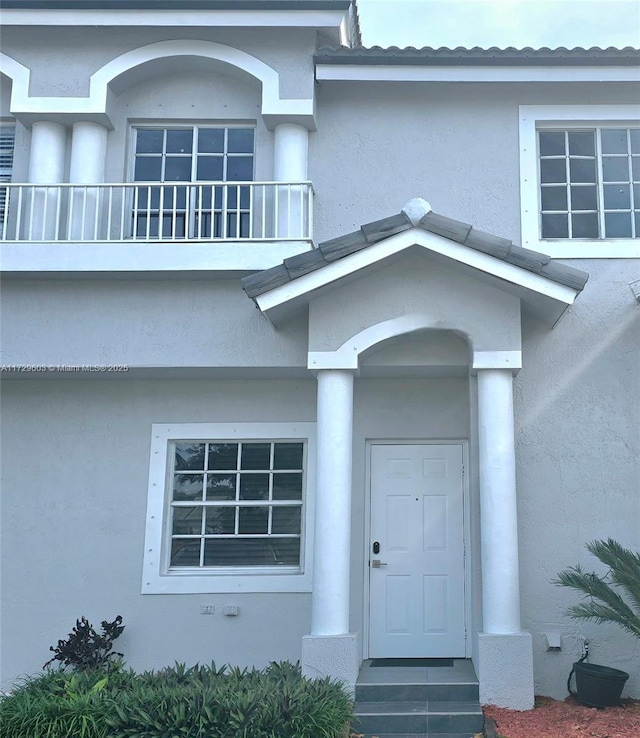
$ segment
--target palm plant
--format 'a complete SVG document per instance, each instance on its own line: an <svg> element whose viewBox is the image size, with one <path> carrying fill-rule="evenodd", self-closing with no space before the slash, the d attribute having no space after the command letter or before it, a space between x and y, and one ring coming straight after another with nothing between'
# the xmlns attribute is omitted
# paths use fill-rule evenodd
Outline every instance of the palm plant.
<svg viewBox="0 0 640 738"><path fill-rule="evenodd" d="M586 544L586 549L608 567L608 571L603 577L583 570L579 564L560 572L554 583L577 590L590 599L566 609L567 614L574 619L589 620L601 623L609 622L617 624L640 639L640 554L624 547L613 539L604 540L597 540ZM629 602L622 598L621 592L625 595Z"/></svg>

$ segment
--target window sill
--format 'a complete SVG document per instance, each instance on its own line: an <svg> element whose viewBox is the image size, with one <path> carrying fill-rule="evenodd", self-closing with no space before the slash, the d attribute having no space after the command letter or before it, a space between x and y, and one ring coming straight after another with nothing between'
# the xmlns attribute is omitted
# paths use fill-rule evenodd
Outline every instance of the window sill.
<svg viewBox="0 0 640 738"><path fill-rule="evenodd" d="M153 574L143 580L142 589L142 594L189 594L242 593L256 593L285 592L294 593L311 592L312 586L310 573L275 574L269 573L249 575L228 573L222 574L202 571L197 573L172 573L164 575Z"/></svg>
<svg viewBox="0 0 640 738"><path fill-rule="evenodd" d="M583 240L579 239L565 240L545 240L534 238L524 239L523 247L548 255L552 258L569 259L617 259L640 258L640 239Z"/></svg>

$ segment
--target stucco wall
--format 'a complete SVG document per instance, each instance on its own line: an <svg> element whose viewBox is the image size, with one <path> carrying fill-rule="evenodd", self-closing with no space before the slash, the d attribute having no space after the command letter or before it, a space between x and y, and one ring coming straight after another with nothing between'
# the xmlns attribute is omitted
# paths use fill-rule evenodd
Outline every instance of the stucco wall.
<svg viewBox="0 0 640 738"><path fill-rule="evenodd" d="M315 34L313 30L262 29L258 35L252 29L214 28L119 28L116 35L111 28L85 27L81 29L57 27L53 28L13 28L3 32L3 52L32 70L30 94L36 96L83 96L89 94L89 76L114 58L131 50L157 41L183 39L212 41L243 50L271 66L281 73L281 93L283 97L300 98L311 97L314 76L311 53L315 46ZM68 51L72 49L73 53L60 54L61 49Z"/></svg>
<svg viewBox="0 0 640 738"><path fill-rule="evenodd" d="M66 634L80 614L96 623L122 613L127 629L118 645L134 668L160 667L175 660L260 665L272 659L299 659L302 636L310 629L310 594L140 595L151 426L152 422L315 421L315 381L122 381L17 381L3 383L3 460L4 466L2 524L3 556L2 680L5 686L21 674L36 672L48 657L48 647ZM353 629L361 631L363 611L365 457L366 439L466 438L468 425L465 379L419 380L357 380L355 389L354 488ZM202 604L239 604L239 617L201 616Z"/></svg>
<svg viewBox="0 0 640 738"><path fill-rule="evenodd" d="M627 284L638 275L638 265L628 261L573 262L592 275L582 295L552 332L533 324L523 326L523 369L516 381L516 403L522 600L524 624L533 633L536 685L537 692L562 697L572 662L581 656L581 635L590 639L590 661L630 671L629 694L640 695L640 642L616 628L570 621L562 611L579 600L573 591L552 586L551 581L560 570L580 562L587 570L604 572L600 564L584 548L585 542L610 537L635 550L640 550L640 310ZM560 630L564 635L561 653L547 653L543 632Z"/></svg>
<svg viewBox="0 0 640 738"><path fill-rule="evenodd" d="M321 82L317 89L318 132L311 135L309 169L316 193L315 233L319 242L358 229L361 224L395 213L412 197L424 197L436 212L471 224L476 228L520 242L518 106L526 104L576 104L637 103L637 90L630 85L568 84L477 84L333 83Z"/></svg>
<svg viewBox="0 0 640 738"><path fill-rule="evenodd" d="M237 279L216 280L134 281L87 280L83 281L31 280L7 281L3 291L2 343L5 363L68 364L123 364L133 367L306 367L306 316L292 322L277 333L241 290Z"/></svg>
<svg viewBox="0 0 640 738"><path fill-rule="evenodd" d="M424 315L432 328L457 330L466 337L474 350L520 350L519 300L503 291L492 287L427 254L421 252L404 255L392 263L384 265L376 264L375 269L344 285L340 284L312 302L309 308L309 348L313 351L335 351L346 341L369 327L400 316L416 314Z"/></svg>

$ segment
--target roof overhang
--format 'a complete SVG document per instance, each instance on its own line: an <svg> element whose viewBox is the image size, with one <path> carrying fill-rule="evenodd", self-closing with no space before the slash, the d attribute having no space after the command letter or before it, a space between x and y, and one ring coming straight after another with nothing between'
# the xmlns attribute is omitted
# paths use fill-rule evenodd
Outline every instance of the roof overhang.
<svg viewBox="0 0 640 738"><path fill-rule="evenodd" d="M596 62L591 66L567 66L563 65L551 66L506 66L468 65L464 66L436 65L406 65L384 64L371 65L339 64L325 64L316 61L316 80L321 81L385 82L503 83L572 82L640 82L640 66L599 66Z"/></svg>
<svg viewBox="0 0 640 738"><path fill-rule="evenodd" d="M532 313L552 327L580 293L579 289L562 284L485 253L480 252L442 236L414 227L389 237L365 248L261 293L253 298L260 309L274 325L278 325L305 307L316 297L334 288L338 284L357 279L365 271L380 268L409 250L421 249L439 259L443 259L463 272L505 291L519 298L525 311Z"/></svg>
<svg viewBox="0 0 640 738"><path fill-rule="evenodd" d="M335 40L341 44L350 43L348 18L350 10L350 0L149 0L62 0L38 1L4 0L2 4L2 26L57 26L80 27L92 26L187 27L243 27L306 28L336 32Z"/></svg>

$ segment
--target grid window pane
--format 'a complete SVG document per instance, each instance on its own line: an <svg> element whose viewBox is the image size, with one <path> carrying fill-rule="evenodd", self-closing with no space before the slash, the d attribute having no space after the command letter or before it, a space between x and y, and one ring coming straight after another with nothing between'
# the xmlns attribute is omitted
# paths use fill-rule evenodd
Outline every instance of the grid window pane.
<svg viewBox="0 0 640 738"><path fill-rule="evenodd" d="M207 474L206 500L215 500L220 501L236 499L236 475Z"/></svg>
<svg viewBox="0 0 640 738"><path fill-rule="evenodd" d="M572 210L597 210L597 190L595 186L573 186L570 188L571 192L571 202Z"/></svg>
<svg viewBox="0 0 640 738"><path fill-rule="evenodd" d="M568 221L568 214L545 214L543 213L541 221L542 227L542 237L551 239L554 238L568 238L569 234Z"/></svg>
<svg viewBox="0 0 640 738"><path fill-rule="evenodd" d="M578 213L572 215L572 234L573 238L588 238L593 239L598 238L599 234L598 217L597 213Z"/></svg>
<svg viewBox="0 0 640 738"><path fill-rule="evenodd" d="M564 132L540 132L539 137L539 147L541 156L550 156L559 155L563 156L565 153L565 136Z"/></svg>
<svg viewBox="0 0 640 738"><path fill-rule="evenodd" d="M302 500L302 472L298 473L279 473L273 475L273 500Z"/></svg>
<svg viewBox="0 0 640 738"><path fill-rule="evenodd" d="M173 158L167 158L165 166L165 181L170 182L175 181L179 181L183 182L191 180L191 159L184 157L175 157Z"/></svg>
<svg viewBox="0 0 640 738"><path fill-rule="evenodd" d="M174 507L173 514L173 529L172 531L174 535L200 535L202 531L202 517L203 507Z"/></svg>
<svg viewBox="0 0 640 738"><path fill-rule="evenodd" d="M540 167L541 183L562 183L566 182L566 168L565 159L543 159L540 163Z"/></svg>
<svg viewBox="0 0 640 738"><path fill-rule="evenodd" d="M232 128L228 130L228 153L253 153L254 149L254 129L236 129Z"/></svg>
<svg viewBox="0 0 640 738"><path fill-rule="evenodd" d="M303 455L303 443L276 443L274 449L274 460L273 469L302 469Z"/></svg>
<svg viewBox="0 0 640 738"><path fill-rule="evenodd" d="M282 507L273 509L272 518L272 532L276 534L281 533L295 533L299 534L301 530L301 507Z"/></svg>
<svg viewBox="0 0 640 738"><path fill-rule="evenodd" d="M180 443L175 445L175 470L204 470L204 463L205 443Z"/></svg>
<svg viewBox="0 0 640 738"><path fill-rule="evenodd" d="M164 131L160 129L156 129L148 130L140 129L137 131L136 142L136 151L138 154L149 153L162 153L163 149L164 135Z"/></svg>
<svg viewBox="0 0 640 738"><path fill-rule="evenodd" d="M605 233L607 238L622 238L631 237L632 233L632 213L605 213Z"/></svg>
<svg viewBox="0 0 640 738"><path fill-rule="evenodd" d="M208 535L222 535L229 534L233 535L235 532L235 525L236 507L207 507L206 514L206 520L205 533Z"/></svg>
<svg viewBox="0 0 640 738"><path fill-rule="evenodd" d="M220 128L200 128L198 131L198 149L199 153L224 153L224 129Z"/></svg>
<svg viewBox="0 0 640 738"><path fill-rule="evenodd" d="M198 567L200 563L200 557L201 541L199 540L174 538L172 542L171 555L171 566L184 567Z"/></svg>
<svg viewBox="0 0 640 738"><path fill-rule="evenodd" d="M237 468L238 448L238 443L209 443L208 465L208 469L213 470L234 470Z"/></svg>
<svg viewBox="0 0 640 738"><path fill-rule="evenodd" d="M596 176L596 163L595 159L570 159L570 181L573 183L594 183L597 181Z"/></svg>
<svg viewBox="0 0 640 738"><path fill-rule="evenodd" d="M607 209L629 209L631 205L631 193L629 185L604 185L603 189L604 199L604 207Z"/></svg>
<svg viewBox="0 0 640 738"><path fill-rule="evenodd" d="M264 534L268 532L269 511L269 507L243 507L239 509L239 521L238 532L241 534Z"/></svg>
<svg viewBox="0 0 640 738"><path fill-rule="evenodd" d="M553 186L542 188L541 192L542 208L544 211L553 210L566 210L568 205L567 198L567 188L564 186L559 187Z"/></svg>
<svg viewBox="0 0 640 738"><path fill-rule="evenodd" d="M629 176L628 165L628 161L627 157L609 157L607 156L602 159L603 182L620 181L628 181Z"/></svg>
<svg viewBox="0 0 640 738"><path fill-rule="evenodd" d="M269 497L269 474L248 474L240 476L240 500L267 500Z"/></svg>
<svg viewBox="0 0 640 738"><path fill-rule="evenodd" d="M585 130L539 131L540 181L540 219L541 237L548 239L580 238L584 239L640 237L640 232L634 229L633 211L640 209L640 128L618 128ZM565 181L567 168L569 181Z"/></svg>
<svg viewBox="0 0 640 738"><path fill-rule="evenodd" d="M270 468L270 458L271 444L267 443L244 443L242 446L241 469L246 470L264 470Z"/></svg>
<svg viewBox="0 0 640 738"><path fill-rule="evenodd" d="M224 170L224 158L221 156L199 156L197 163L197 179L203 181L222 181L224 178L223 174Z"/></svg>
<svg viewBox="0 0 640 738"><path fill-rule="evenodd" d="M574 132L568 134L568 140L569 154L573 156L595 156L595 136L593 132Z"/></svg>
<svg viewBox="0 0 640 738"><path fill-rule="evenodd" d="M173 480L173 493L172 498L176 501L202 501L203 495L204 475L198 474L175 474Z"/></svg>
<svg viewBox="0 0 640 738"><path fill-rule="evenodd" d="M603 129L601 133L601 148L603 154L627 154L627 129Z"/></svg>
<svg viewBox="0 0 640 738"><path fill-rule="evenodd" d="M171 532L172 543L170 565L174 568L189 567L233 567L300 566L300 541L302 527L304 446L303 442L273 441L182 441L174 443L172 471Z"/></svg>
<svg viewBox="0 0 640 738"><path fill-rule="evenodd" d="M235 157L228 157L227 162L227 181L251 181L253 178L253 158L246 156L239 156Z"/></svg>
<svg viewBox="0 0 640 738"><path fill-rule="evenodd" d="M162 180L162 159L159 157L137 157L135 162L134 173L134 177L135 181L146 182L157 182Z"/></svg>
<svg viewBox="0 0 640 738"><path fill-rule="evenodd" d="M193 141L193 132L191 129L187 130L177 130L167 129L167 136L166 149L167 153L191 153Z"/></svg>

